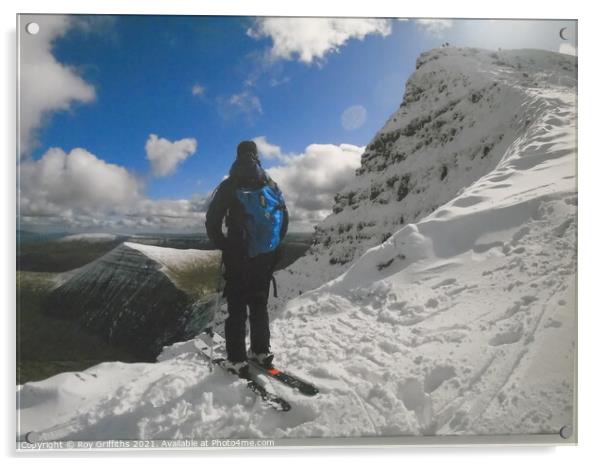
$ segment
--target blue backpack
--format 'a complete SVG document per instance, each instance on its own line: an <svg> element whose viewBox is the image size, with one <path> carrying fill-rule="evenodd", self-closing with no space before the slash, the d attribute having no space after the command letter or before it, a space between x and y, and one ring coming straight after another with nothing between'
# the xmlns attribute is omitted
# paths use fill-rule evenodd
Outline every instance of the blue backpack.
<svg viewBox="0 0 602 466"><path fill-rule="evenodd" d="M244 208L245 213L243 223L246 236L247 253L251 258L263 253L274 251L280 245L280 235L284 220L285 200L279 188L272 182L258 188L252 189L241 187L235 191L236 198L240 201Z"/></svg>

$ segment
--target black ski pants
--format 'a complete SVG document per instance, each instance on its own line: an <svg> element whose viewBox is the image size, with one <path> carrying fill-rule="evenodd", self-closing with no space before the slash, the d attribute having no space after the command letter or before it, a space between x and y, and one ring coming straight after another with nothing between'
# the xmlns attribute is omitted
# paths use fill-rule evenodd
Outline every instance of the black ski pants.
<svg viewBox="0 0 602 466"><path fill-rule="evenodd" d="M269 353L270 343L269 318L267 308L271 276L275 265L276 256L273 252L250 258L246 258L231 254L224 254L225 275L226 283L224 293L227 300L228 316L225 322L225 330L226 348L228 359L233 362L240 362L247 360L246 345L246 323L248 315L250 327L250 346L252 351L256 353Z"/></svg>

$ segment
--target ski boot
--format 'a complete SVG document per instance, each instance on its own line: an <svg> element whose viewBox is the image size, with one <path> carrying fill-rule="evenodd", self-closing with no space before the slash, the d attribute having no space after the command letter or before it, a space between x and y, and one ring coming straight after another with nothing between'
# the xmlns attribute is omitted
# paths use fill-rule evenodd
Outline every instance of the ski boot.
<svg viewBox="0 0 602 466"><path fill-rule="evenodd" d="M274 358L274 354L270 352L264 353L255 353L251 350L249 354L249 359L252 360L261 366L267 368L273 367L272 363Z"/></svg>
<svg viewBox="0 0 602 466"><path fill-rule="evenodd" d="M247 361L233 362L228 360L224 360L223 365L224 369L233 374L237 375L241 378L246 379L250 379L250 369L249 365Z"/></svg>

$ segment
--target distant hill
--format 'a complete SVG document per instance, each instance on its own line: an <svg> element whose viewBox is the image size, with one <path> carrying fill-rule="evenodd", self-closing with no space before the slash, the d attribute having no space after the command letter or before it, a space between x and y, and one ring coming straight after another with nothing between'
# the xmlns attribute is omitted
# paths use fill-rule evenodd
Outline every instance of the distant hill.
<svg viewBox="0 0 602 466"><path fill-rule="evenodd" d="M73 319L110 341L126 345L144 355L156 355L164 345L193 336L204 327L210 316L205 308L206 301L212 296L220 254L214 251L182 250L125 242L91 263L73 271L62 274L55 289L50 293L44 307L49 315Z"/></svg>
<svg viewBox="0 0 602 466"><path fill-rule="evenodd" d="M24 230L17 230L16 234L17 244L23 244L39 242L51 241L59 239L67 234L65 233L41 233Z"/></svg>

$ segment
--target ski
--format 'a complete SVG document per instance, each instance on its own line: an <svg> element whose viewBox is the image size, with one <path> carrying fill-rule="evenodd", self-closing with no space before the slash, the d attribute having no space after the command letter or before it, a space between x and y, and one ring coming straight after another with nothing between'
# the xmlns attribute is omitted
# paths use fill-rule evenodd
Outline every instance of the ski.
<svg viewBox="0 0 602 466"><path fill-rule="evenodd" d="M246 379L247 387L254 393L264 402L271 407L279 411L285 412L291 410L291 405L287 401L275 394L270 392L254 379L250 378ZM226 370L223 365L226 361L223 359L216 359L212 362Z"/></svg>
<svg viewBox="0 0 602 466"><path fill-rule="evenodd" d="M295 390L297 390L302 394L308 396L316 396L319 392L318 388L309 382L287 371L274 367L266 367L253 360L249 360L250 367L257 373L263 374ZM225 339L215 332L212 337L208 335L204 334L200 337L204 344L209 348L213 343L214 352L225 352Z"/></svg>
<svg viewBox="0 0 602 466"><path fill-rule="evenodd" d="M278 411L285 412L291 410L291 405L286 400L275 394L269 391L254 378L245 379L248 388L270 407ZM214 364L226 371L228 370L222 365L226 361L222 356L211 360L211 347L201 336L200 341L203 343L200 347L197 343L199 340L195 341L195 346L200 354ZM214 346L213 354L224 354L219 347Z"/></svg>
<svg viewBox="0 0 602 466"><path fill-rule="evenodd" d="M255 361L249 359L249 364L256 370L295 390L297 390L302 394L308 396L316 396L319 392L318 388L312 384L292 374L272 366L270 367L266 367L261 365Z"/></svg>

